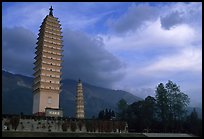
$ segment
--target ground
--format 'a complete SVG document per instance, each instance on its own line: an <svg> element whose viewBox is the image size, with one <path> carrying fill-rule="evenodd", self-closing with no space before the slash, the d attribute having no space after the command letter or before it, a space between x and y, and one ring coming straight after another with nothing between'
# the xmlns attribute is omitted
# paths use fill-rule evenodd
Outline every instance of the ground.
<svg viewBox="0 0 204 139"><path fill-rule="evenodd" d="M62 132L27 132L23 131L25 132L17 131L19 132L11 131L3 131L2 133L2 137L144 137L146 136L141 133L78 133Z"/></svg>
<svg viewBox="0 0 204 139"><path fill-rule="evenodd" d="M192 135L180 133L79 133L61 132L25 132L17 131L19 132L11 131L3 131L2 133L2 137L193 137Z"/></svg>

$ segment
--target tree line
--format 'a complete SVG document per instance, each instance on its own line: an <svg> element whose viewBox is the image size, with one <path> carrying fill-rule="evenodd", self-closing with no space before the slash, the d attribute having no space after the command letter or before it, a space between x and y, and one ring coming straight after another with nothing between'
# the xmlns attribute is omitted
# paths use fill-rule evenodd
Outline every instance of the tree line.
<svg viewBox="0 0 204 139"><path fill-rule="evenodd" d="M198 118L197 113L195 109L193 111L190 115L187 115L187 107L190 102L190 98L186 94L181 91L179 86L171 81L168 81L165 85L161 82L156 88L155 93L155 97L148 96L143 100L135 102L129 105L127 103L123 98L118 103L118 110L117 117L118 119L127 121L128 127L129 132L163 132L168 133L166 132L186 133L190 133L198 136L202 136L202 120Z"/></svg>
<svg viewBox="0 0 204 139"><path fill-rule="evenodd" d="M111 120L116 118L115 112L113 110L109 109L108 111L107 107L105 110L101 110L98 115L98 119L103 120Z"/></svg>

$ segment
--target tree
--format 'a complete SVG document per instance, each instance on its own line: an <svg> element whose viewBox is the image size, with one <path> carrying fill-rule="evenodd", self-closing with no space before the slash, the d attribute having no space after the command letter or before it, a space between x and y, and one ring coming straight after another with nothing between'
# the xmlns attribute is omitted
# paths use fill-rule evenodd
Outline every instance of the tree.
<svg viewBox="0 0 204 139"><path fill-rule="evenodd" d="M105 119L106 119L110 118L108 116L108 109L106 107L105 112Z"/></svg>
<svg viewBox="0 0 204 139"><path fill-rule="evenodd" d="M146 129L152 128L151 127L152 125L156 116L155 117L156 107L156 101L154 97L149 96L147 97L146 97L143 103L142 109L143 119L144 125Z"/></svg>
<svg viewBox="0 0 204 139"><path fill-rule="evenodd" d="M66 120L62 125L62 129L63 131L67 131L67 130L69 126L68 122Z"/></svg>
<svg viewBox="0 0 204 139"><path fill-rule="evenodd" d="M80 131L82 130L83 122L83 120L79 120L78 122L78 126Z"/></svg>
<svg viewBox="0 0 204 139"><path fill-rule="evenodd" d="M98 119L109 120L113 118L115 118L115 112L113 110L109 109L108 111L107 107L105 110L101 110L98 115Z"/></svg>
<svg viewBox="0 0 204 139"><path fill-rule="evenodd" d="M177 130L177 131L182 129L182 121L186 115L186 109L190 101L189 96L180 91L180 89L178 85L169 80L164 87L163 83L160 83L156 89L156 99L158 110L158 116L163 124L164 125L162 125L166 132L167 127L168 129L169 130Z"/></svg>
<svg viewBox="0 0 204 139"><path fill-rule="evenodd" d="M119 102L117 103L118 109L119 113L118 111L118 116L120 119L124 119L125 113L126 109L127 111L128 105L125 99L123 99L119 100Z"/></svg>
<svg viewBox="0 0 204 139"><path fill-rule="evenodd" d="M85 123L85 125L87 132L92 132L93 131L93 127L92 122L91 120L86 120Z"/></svg>
<svg viewBox="0 0 204 139"><path fill-rule="evenodd" d="M142 101L138 101L131 104L127 109L124 114L124 120L128 122L128 127L130 131L142 132L145 126L144 125L144 117L143 112L144 100L140 100Z"/></svg>
<svg viewBox="0 0 204 139"><path fill-rule="evenodd" d="M11 125L12 125L12 129L15 129L16 130L19 124L20 118L19 116L13 116L10 121Z"/></svg>
<svg viewBox="0 0 204 139"><path fill-rule="evenodd" d="M107 119L110 120L111 118L111 109L109 109L108 112Z"/></svg>
<svg viewBox="0 0 204 139"><path fill-rule="evenodd" d="M112 109L111 114L111 118L115 118L115 113Z"/></svg>
<svg viewBox="0 0 204 139"><path fill-rule="evenodd" d="M163 125L162 125L164 129L165 131L167 127L167 119L169 112L168 113L169 107L168 103L169 105L169 103L167 91L164 86L163 83L161 83L157 86L156 91L156 101L158 109L158 115L159 121L160 119L162 124L163 122Z"/></svg>
<svg viewBox="0 0 204 139"><path fill-rule="evenodd" d="M188 105L190 100L187 95L182 92L177 84L173 83L172 81L168 81L165 85L161 83L157 86L155 91L156 93L155 98L150 96L146 97L145 100L138 101L131 104L132 105L127 105L126 101L122 98L118 103L118 107L119 111L118 114L120 119L128 122L128 128L129 132L143 132L146 128L149 132L149 129L154 132L168 132L177 131L175 132L183 131L183 125L186 115L186 109ZM201 128L198 129L202 129L202 126Z"/></svg>
<svg viewBox="0 0 204 139"><path fill-rule="evenodd" d="M118 105L117 103L119 110L121 110L121 111L126 109L128 107L127 103L125 99L121 99L120 101L119 99Z"/></svg>
<svg viewBox="0 0 204 139"><path fill-rule="evenodd" d="M202 120L198 118L198 116L195 108L194 108L190 115L188 115L186 119L185 126L186 130L188 130L188 132L193 133L193 134L198 136L202 136Z"/></svg>
<svg viewBox="0 0 204 139"><path fill-rule="evenodd" d="M75 132L77 127L76 124L76 122L75 121L71 121L70 126L72 132Z"/></svg>
<svg viewBox="0 0 204 139"><path fill-rule="evenodd" d="M166 88L168 96L169 112L169 121L170 128L176 129L178 131L179 129L180 131L182 127L181 126L182 118L183 120L186 115L187 110L186 109L190 101L189 96L185 94L180 91L180 87L175 83L169 80L166 84Z"/></svg>
<svg viewBox="0 0 204 139"><path fill-rule="evenodd" d="M104 119L104 110L101 110L98 115L98 119Z"/></svg>
<svg viewBox="0 0 204 139"><path fill-rule="evenodd" d="M156 101L154 97L149 96L144 99L146 100L143 100L135 102L129 106L128 107L126 111L125 110L125 115L124 120L128 122L128 125L129 131L139 132L143 132L144 130L145 129L150 130L148 129L152 129L155 121L156 115Z"/></svg>

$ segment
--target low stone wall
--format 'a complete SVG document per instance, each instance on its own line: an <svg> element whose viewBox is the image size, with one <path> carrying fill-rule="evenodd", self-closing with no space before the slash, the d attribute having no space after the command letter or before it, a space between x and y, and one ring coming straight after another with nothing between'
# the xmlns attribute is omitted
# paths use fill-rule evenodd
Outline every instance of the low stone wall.
<svg viewBox="0 0 204 139"><path fill-rule="evenodd" d="M117 132L124 133L128 131L127 123L123 121L113 120L107 120L87 119L81 119L61 118L39 117L27 117L12 116L8 117L3 117L2 120L2 131L24 131L43 132Z"/></svg>

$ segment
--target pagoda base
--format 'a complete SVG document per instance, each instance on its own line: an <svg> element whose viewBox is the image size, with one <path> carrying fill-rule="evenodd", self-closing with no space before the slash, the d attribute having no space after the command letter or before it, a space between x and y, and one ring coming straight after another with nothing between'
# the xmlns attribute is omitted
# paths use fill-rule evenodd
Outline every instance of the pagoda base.
<svg viewBox="0 0 204 139"><path fill-rule="evenodd" d="M62 109L50 108L45 108L45 116L48 117L63 117L63 113Z"/></svg>

